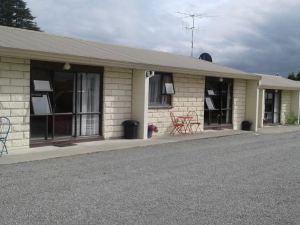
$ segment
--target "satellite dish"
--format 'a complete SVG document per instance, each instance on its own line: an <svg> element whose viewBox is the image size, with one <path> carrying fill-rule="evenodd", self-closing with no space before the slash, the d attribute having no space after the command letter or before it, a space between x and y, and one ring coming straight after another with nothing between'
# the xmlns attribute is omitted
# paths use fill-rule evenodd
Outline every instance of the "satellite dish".
<svg viewBox="0 0 300 225"><path fill-rule="evenodd" d="M212 62L212 58L210 54L208 53L202 53L199 57L199 59L207 61Z"/></svg>

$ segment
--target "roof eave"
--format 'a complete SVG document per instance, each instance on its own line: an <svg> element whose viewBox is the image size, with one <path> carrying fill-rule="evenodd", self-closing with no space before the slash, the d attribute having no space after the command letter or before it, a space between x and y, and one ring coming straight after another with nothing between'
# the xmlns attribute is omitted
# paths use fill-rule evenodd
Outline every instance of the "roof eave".
<svg viewBox="0 0 300 225"><path fill-rule="evenodd" d="M283 90L296 91L300 91L300 87L285 87L281 86L267 85L262 85L258 87L261 89L266 89L279 90Z"/></svg>
<svg viewBox="0 0 300 225"><path fill-rule="evenodd" d="M23 49L18 49L2 47L0 45L0 55L10 57L25 58L23 59L38 60L50 61L59 62L67 62L77 64L91 65L98 66L110 66L123 68L138 69L152 70L170 72L177 73L192 74L206 76L210 76L231 78L238 79L257 80L261 80L261 76L253 74L241 73L227 73L215 71L210 71L184 68L163 66L158 65L144 64L131 62L110 60L101 59L97 58L93 58L82 56L71 55L55 53L35 51Z"/></svg>

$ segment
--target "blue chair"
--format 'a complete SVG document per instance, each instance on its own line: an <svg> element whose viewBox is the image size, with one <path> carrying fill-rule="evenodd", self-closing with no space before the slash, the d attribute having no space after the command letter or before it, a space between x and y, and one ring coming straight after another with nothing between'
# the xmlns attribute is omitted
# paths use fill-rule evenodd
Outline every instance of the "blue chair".
<svg viewBox="0 0 300 225"><path fill-rule="evenodd" d="M11 125L10 120L6 117L0 117L0 157L2 156L3 152L6 152L8 155L8 151L6 145L7 138L9 133L11 129Z"/></svg>

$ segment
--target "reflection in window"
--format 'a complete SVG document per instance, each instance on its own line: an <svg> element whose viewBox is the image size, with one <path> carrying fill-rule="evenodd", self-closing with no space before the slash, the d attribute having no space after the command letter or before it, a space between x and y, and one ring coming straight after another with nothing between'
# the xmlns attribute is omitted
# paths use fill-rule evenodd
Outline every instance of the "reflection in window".
<svg viewBox="0 0 300 225"><path fill-rule="evenodd" d="M47 80L35 80L33 81L34 87L34 91L43 91L48 92L52 91L51 87L50 86L50 82Z"/></svg>
<svg viewBox="0 0 300 225"><path fill-rule="evenodd" d="M209 95L214 96L215 95L214 90L207 90L208 94Z"/></svg>
<svg viewBox="0 0 300 225"><path fill-rule="evenodd" d="M215 110L216 109L211 98L210 97L206 97L205 99L207 107L209 110Z"/></svg>
<svg viewBox="0 0 300 225"><path fill-rule="evenodd" d="M166 94L175 94L174 86L173 83L165 83L165 90Z"/></svg>
<svg viewBox="0 0 300 225"><path fill-rule="evenodd" d="M40 96L33 96L32 99L32 103L33 111L35 115L43 115L50 114L51 112L48 95L44 94Z"/></svg>

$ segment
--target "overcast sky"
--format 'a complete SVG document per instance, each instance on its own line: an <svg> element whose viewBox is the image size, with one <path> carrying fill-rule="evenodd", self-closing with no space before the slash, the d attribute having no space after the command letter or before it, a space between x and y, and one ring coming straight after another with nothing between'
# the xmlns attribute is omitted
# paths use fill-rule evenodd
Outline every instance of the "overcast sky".
<svg viewBox="0 0 300 225"><path fill-rule="evenodd" d="M273 74L277 73L285 75L293 71L300 71L300 13L300 0L294 0L198 0L77 0L25 0L34 15L39 26L46 32L115 44L172 52L184 55L190 55L190 49L191 33L185 30L185 26L191 25L191 20L176 13L177 11L196 14L203 13L209 16L215 16L195 20L198 29L195 33L195 57L204 52L208 52L212 55L214 62L250 72Z"/></svg>

